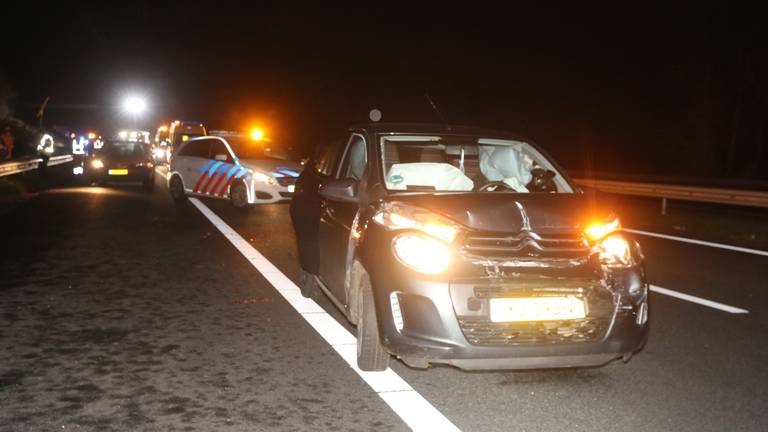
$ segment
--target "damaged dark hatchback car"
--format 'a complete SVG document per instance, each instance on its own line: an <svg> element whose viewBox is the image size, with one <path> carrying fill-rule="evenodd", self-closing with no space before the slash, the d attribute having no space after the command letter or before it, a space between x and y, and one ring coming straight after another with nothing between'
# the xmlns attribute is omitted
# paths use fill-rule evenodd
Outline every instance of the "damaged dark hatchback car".
<svg viewBox="0 0 768 432"><path fill-rule="evenodd" d="M317 296L324 292L357 328L357 362L362 371L386 370L391 355L402 359L408 366L424 368L432 364L448 364L464 369L519 369L599 366L622 357L625 361L644 346L648 333L648 293L643 256L638 244L622 231L619 220L574 185L564 173L532 142L506 133L438 125L371 124L354 127L341 140L318 149L297 182L291 213L297 239L302 274L301 289L305 296Z"/></svg>

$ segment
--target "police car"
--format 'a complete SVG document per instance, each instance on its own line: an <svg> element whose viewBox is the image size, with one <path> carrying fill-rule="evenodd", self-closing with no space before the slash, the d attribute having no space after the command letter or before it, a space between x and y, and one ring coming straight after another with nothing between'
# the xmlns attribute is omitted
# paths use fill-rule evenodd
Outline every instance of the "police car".
<svg viewBox="0 0 768 432"><path fill-rule="evenodd" d="M245 135L233 135L225 137L207 136L194 138L184 142L171 156L168 183L171 196L178 201L189 195L212 197L230 200L235 208L244 208L254 204L264 204L287 201L293 197L295 182L301 171L301 163L286 160L271 158L265 150L265 142Z"/></svg>

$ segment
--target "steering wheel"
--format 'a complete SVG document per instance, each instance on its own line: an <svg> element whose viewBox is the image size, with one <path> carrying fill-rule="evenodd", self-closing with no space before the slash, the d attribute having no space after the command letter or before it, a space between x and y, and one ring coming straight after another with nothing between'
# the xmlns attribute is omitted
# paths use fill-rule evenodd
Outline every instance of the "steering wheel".
<svg viewBox="0 0 768 432"><path fill-rule="evenodd" d="M498 187L502 187L509 190L515 190L509 185L503 181L491 181L484 184L478 188L476 190L480 192L484 192L494 187L498 189L494 189L494 191L499 190Z"/></svg>

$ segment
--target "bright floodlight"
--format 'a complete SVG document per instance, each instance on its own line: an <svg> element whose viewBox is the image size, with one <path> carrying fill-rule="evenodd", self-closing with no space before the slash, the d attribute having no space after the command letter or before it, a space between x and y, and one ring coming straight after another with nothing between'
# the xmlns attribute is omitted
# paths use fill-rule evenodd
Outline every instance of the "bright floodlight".
<svg viewBox="0 0 768 432"><path fill-rule="evenodd" d="M134 115L140 114L146 110L146 102L143 98L135 97L130 97L125 100L124 104L124 108L127 113Z"/></svg>

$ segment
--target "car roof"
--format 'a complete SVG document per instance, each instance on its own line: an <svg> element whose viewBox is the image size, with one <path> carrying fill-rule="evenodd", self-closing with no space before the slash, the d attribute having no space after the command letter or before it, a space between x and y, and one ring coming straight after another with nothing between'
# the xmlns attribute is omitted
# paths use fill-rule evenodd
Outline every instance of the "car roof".
<svg viewBox="0 0 768 432"><path fill-rule="evenodd" d="M349 130L351 131L363 129L373 134L434 134L438 135L475 136L480 136L490 138L506 138L529 142L531 141L520 135L505 131L467 126L459 125L424 123L364 123L350 126Z"/></svg>

